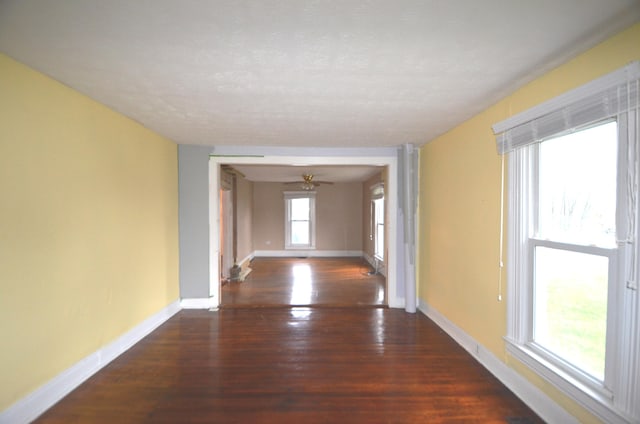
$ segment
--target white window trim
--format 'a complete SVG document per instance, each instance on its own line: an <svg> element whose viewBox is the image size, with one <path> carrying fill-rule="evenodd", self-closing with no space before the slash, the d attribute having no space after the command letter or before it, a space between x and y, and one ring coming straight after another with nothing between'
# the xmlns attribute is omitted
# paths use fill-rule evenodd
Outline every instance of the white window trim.
<svg viewBox="0 0 640 424"><path fill-rule="evenodd" d="M315 205L316 199L316 191L284 191L285 210L285 250L311 250L315 249L316 237L316 209ZM310 198L310 225L309 244L292 244L291 241L290 213L289 200L297 198Z"/></svg>
<svg viewBox="0 0 640 424"><path fill-rule="evenodd" d="M636 193L629 196L626 187L618 187L618 198L624 199L622 204L631 200L636 203L631 225L627 225L621 217L627 212L618 210L618 223L634 232L618 235L619 243L616 255L605 252L613 261L610 268L621 274L618 278L610 278L608 309L607 355L604 387L586 378L579 378L571 366L553 360L541 349L532 343L533 295L531 276L531 245L534 226L532 211L535 206L535 199L531 192L531 180L537 178L537 172L530 165L537 150L529 145L509 152L508 221L508 236L507 271L508 283L506 348L509 353L603 421L613 423L627 423L640 421L640 352L640 297L637 287L637 277L640 273L640 261L636 244L640 237L640 229L637 204L639 195L637 185L632 189ZM637 184L638 164L638 128L639 112L637 107L608 117L617 118L620 137L620 146L618 172L626 174L626 168L632 167L631 173ZM591 85L596 90L602 82L596 81L577 90L583 95L589 95ZM520 123L525 119L535 119L530 110L521 117L510 118L511 123ZM620 266L632 266L636 280L625 282L629 268L621 270ZM558 98L558 103L563 103L573 95L563 95ZM549 110L554 107L553 101L545 103L543 110ZM504 122L497 125L502 132L509 126ZM633 144L627 151L626 139Z"/></svg>
<svg viewBox="0 0 640 424"><path fill-rule="evenodd" d="M602 388L595 382L589 384L588 377L576 378L574 370L558 361L554 361L541 349L532 342L533 312L533 294L531 278L532 273L530 256L532 244L554 246L553 242L532 239L529 234L533 234L530 210L534 207L529 202L532 198L523 199L521 193L527 193L530 188L530 178L535 178L535 173L529 166L529 156L532 149L526 148L520 151L510 154L509 167L509 204L508 241L507 276L509 284L507 303L507 351L538 374L561 390L571 398L607 422L620 423L630 422L632 416L623 411L633 408L632 402L626 402L626 406L620 405L619 393L621 385L627 388L622 390L632 399L638 392L637 382L633 381L632 373L626 374L626 370L635 370L640 364L636 356L623 352L639 352L638 347L633 347L627 343L634 339L629 332L633 330L630 324L625 332L629 337L616 336L615 332L608 332L607 337L616 337L620 343L613 342L613 351L608 351L607 355L614 355L607 362L607 374L612 383L619 390ZM619 308L621 292L615 288L610 289L608 311L618 314L610 328L616 327L615 321L625 319L624 315L637 318L638 314L636 309L623 306ZM596 253L602 255L607 250L586 246L581 251L588 253ZM515 249L514 246L522 246L530 244L527 248ZM632 292L637 299L637 291ZM616 350L616 343L620 348Z"/></svg>

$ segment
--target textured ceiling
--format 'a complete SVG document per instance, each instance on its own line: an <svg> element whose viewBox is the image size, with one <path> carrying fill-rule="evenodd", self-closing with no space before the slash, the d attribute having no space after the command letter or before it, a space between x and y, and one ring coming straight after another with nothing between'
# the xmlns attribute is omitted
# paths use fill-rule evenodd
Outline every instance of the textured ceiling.
<svg viewBox="0 0 640 424"><path fill-rule="evenodd" d="M529 80L640 19L639 0L412 0L359 1L247 0L39 0L0 0L0 51L96 99L180 144L269 146L376 147L408 143L423 144L475 114Z"/></svg>

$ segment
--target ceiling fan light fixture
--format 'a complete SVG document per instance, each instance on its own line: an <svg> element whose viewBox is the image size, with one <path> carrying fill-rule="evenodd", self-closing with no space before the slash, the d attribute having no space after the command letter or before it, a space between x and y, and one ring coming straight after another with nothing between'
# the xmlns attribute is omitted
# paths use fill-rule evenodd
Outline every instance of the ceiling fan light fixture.
<svg viewBox="0 0 640 424"><path fill-rule="evenodd" d="M313 183L307 182L306 181L301 183L300 188L307 191L312 190L316 187L315 186Z"/></svg>
<svg viewBox="0 0 640 424"><path fill-rule="evenodd" d="M302 174L303 179L302 181L286 182L283 184L295 184L302 190L309 191L313 190L317 187L322 184L333 184L332 182L326 181L313 181L313 174Z"/></svg>
<svg viewBox="0 0 640 424"><path fill-rule="evenodd" d="M300 188L307 191L312 190L315 188L315 185L313 181L312 182L313 176L312 174L303 174L303 181L301 184Z"/></svg>

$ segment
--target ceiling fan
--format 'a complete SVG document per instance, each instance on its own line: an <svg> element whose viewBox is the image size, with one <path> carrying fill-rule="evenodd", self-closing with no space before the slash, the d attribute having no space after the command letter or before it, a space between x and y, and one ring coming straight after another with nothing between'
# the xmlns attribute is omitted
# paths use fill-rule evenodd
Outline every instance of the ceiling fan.
<svg viewBox="0 0 640 424"><path fill-rule="evenodd" d="M300 188L304 190L312 190L316 187L322 184L333 184L333 182L325 181L317 181L313 180L314 176L313 174L302 174L303 181L286 182L285 184L299 184Z"/></svg>

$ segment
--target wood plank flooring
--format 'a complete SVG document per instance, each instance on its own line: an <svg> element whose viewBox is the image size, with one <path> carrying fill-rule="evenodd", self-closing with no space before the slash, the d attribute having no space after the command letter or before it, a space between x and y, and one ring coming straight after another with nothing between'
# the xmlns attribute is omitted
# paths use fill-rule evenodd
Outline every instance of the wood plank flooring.
<svg viewBox="0 0 640 424"><path fill-rule="evenodd" d="M386 304L385 294L386 282L385 277L379 274L367 275L371 268L362 258L255 258L251 264L252 271L243 282L231 282L222 286L221 303L224 307L302 306L382 306Z"/></svg>
<svg viewBox="0 0 640 424"><path fill-rule="evenodd" d="M180 312L69 395L40 418L37 423L440 423L505 423L510 418L519 423L540 422L531 411L426 316L387 308L274 308L229 308L215 312L185 310Z"/></svg>

